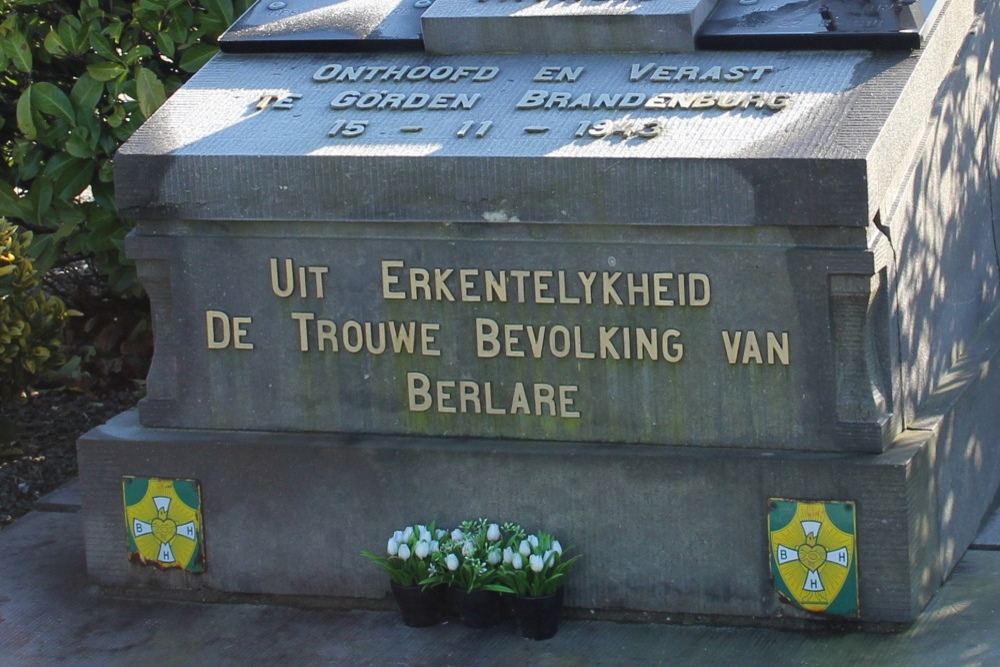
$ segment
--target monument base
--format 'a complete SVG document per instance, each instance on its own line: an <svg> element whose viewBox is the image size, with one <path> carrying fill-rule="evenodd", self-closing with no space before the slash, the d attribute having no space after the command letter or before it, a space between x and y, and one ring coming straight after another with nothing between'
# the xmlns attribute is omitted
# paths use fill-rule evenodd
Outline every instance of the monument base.
<svg viewBox="0 0 1000 667"><path fill-rule="evenodd" d="M818 616L781 600L771 576L768 517L771 499L853 502L856 509L856 546L859 617L864 624L912 621L971 543L1000 483L1000 452L995 443L1000 424L995 398L1000 392L997 358L1000 320L995 313L976 343L954 369L918 422L922 428L906 430L884 454L737 451L732 449L195 430L144 428L132 410L80 438L79 447L88 569L95 583L109 587L278 596L323 596L355 600L361 608L385 597L386 576L360 556L362 549L379 550L393 529L431 519L446 527L472 516L511 521L557 533L582 558L568 583L566 604L608 617L635 618L637 613L751 617L795 625ZM160 571L128 559L123 477L198 479L204 528L204 572Z"/></svg>

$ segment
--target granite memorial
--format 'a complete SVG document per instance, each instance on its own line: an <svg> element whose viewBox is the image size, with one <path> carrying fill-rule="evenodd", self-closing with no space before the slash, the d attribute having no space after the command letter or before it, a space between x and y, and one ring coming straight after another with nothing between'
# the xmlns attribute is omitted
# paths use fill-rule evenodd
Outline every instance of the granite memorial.
<svg viewBox="0 0 1000 667"><path fill-rule="evenodd" d="M568 589L566 605L604 618L750 617L766 623L906 623L914 618L965 552L1000 485L1000 277L996 236L999 214L1000 9L974 0L834 0L799 3L734 0L263 0L230 29L215 57L121 148L115 161L120 209L138 222L126 245L151 299L157 350L140 407L83 436L79 444L88 567L94 582L112 588L168 590L195 598L249 595L292 599L307 596L350 607L386 605L386 582L358 556L401 524L482 516L548 527L583 555Z"/></svg>

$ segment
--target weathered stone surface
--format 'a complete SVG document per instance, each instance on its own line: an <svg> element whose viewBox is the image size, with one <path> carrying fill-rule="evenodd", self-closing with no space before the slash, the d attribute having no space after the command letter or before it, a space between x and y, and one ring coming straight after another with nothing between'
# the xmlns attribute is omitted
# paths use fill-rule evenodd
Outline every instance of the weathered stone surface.
<svg viewBox="0 0 1000 667"><path fill-rule="evenodd" d="M553 0L549 1L463 0L436 0L421 17L425 49L430 53L455 54L502 52L590 53L644 51L660 52L693 51L695 32L714 7L718 0Z"/></svg>
<svg viewBox="0 0 1000 667"><path fill-rule="evenodd" d="M118 158L120 203L140 223L128 244L153 303L158 350L139 417L125 416L80 441L90 570L106 584L371 599L384 587L377 571L363 571L356 554L402 524L435 518L445 524L476 515L515 519L563 534L586 555L569 604L624 613L643 611L770 617L802 615L779 603L768 577L766 516L768 498L852 500L857 508L861 617L873 621L911 620L961 556L1000 483L997 341L1000 337L995 193L1000 182L991 123L998 109L997 6L944 1L922 52L430 56L421 54L222 56L211 63L123 147ZM192 476L202 481L209 566L203 577L136 569L123 558L121 475ZM368 335L380 325L414 327L413 352L397 332L397 353Z"/></svg>

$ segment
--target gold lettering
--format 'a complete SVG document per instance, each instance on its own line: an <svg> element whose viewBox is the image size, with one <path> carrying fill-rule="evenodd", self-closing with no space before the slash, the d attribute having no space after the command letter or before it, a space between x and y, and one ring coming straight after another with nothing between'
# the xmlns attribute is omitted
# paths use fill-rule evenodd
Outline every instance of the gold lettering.
<svg viewBox="0 0 1000 667"><path fill-rule="evenodd" d="M479 271L475 269L459 269L459 281L461 293L461 298L463 302L479 302L482 297L471 293L475 286L471 279L479 274Z"/></svg>
<svg viewBox="0 0 1000 667"><path fill-rule="evenodd" d="M385 300L396 299L405 299L407 295L403 292L393 292L391 287L399 283L399 277L391 274L392 269L403 268L404 262L400 260L383 260L381 263L382 287L382 295Z"/></svg>
<svg viewBox="0 0 1000 667"><path fill-rule="evenodd" d="M421 352L423 356L441 356L441 351L432 347L436 340L433 333L440 330L440 325L435 323L420 323L421 337Z"/></svg>
<svg viewBox="0 0 1000 667"><path fill-rule="evenodd" d="M782 365L789 366L789 337L788 332L782 332L780 342L775 334L769 331L767 334L767 342L768 364L774 364L777 359Z"/></svg>
<svg viewBox="0 0 1000 667"><path fill-rule="evenodd" d="M422 373L414 372L407 372L407 381L408 409L412 412L421 412L430 409L433 402L429 391L430 383L429 377Z"/></svg>
<svg viewBox="0 0 1000 667"><path fill-rule="evenodd" d="M491 358L495 357L500 353L501 347L498 340L499 334L499 326L496 321L488 318L476 318L476 332L477 358Z"/></svg>

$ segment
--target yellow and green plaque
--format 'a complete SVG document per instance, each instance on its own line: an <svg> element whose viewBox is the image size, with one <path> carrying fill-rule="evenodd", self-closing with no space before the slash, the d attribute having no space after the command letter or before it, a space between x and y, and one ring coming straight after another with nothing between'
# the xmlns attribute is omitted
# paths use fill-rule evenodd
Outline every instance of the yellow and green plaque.
<svg viewBox="0 0 1000 667"><path fill-rule="evenodd" d="M768 526L770 541L770 563L775 585L780 596L808 611L830 615L856 618L860 616L857 570L855 506L853 502L810 502L782 499L771 499L769 503Z"/></svg>
<svg viewBox="0 0 1000 667"><path fill-rule="evenodd" d="M127 530L129 559L144 565L153 565L162 569L175 568L197 573L205 571L205 555L202 522L200 485L196 480L149 478L125 476L123 480L123 492Z"/></svg>

